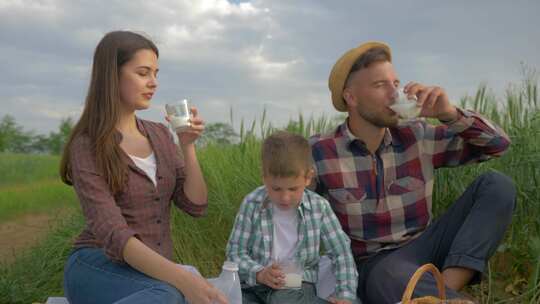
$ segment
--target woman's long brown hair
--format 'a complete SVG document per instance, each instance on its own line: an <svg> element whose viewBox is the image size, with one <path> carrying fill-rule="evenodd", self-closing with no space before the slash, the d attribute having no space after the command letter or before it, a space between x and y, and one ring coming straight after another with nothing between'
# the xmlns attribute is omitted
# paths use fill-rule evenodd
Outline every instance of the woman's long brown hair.
<svg viewBox="0 0 540 304"><path fill-rule="evenodd" d="M114 31L105 35L96 47L94 54L91 78L83 112L79 120L76 124L64 148L60 166L60 174L62 181L68 185L72 185L72 175L70 161L70 151L75 139L80 136L87 136L90 140L92 152L96 154L97 169L105 178L112 193L121 192L127 180L127 166L122 160L122 152L116 134L116 125L120 117L120 101L119 78L120 68L133 57L138 50L147 49L154 51L159 57L158 49L152 41L142 35L128 31Z"/></svg>

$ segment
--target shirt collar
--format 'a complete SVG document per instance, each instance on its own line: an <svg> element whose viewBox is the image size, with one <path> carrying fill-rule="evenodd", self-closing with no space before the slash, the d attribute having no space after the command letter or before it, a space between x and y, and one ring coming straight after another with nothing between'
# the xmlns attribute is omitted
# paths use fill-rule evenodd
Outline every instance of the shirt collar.
<svg viewBox="0 0 540 304"><path fill-rule="evenodd" d="M301 201L297 209L303 217L304 211L302 210L311 210L311 206L309 197L307 193L307 190L304 190L301 200ZM263 199L262 208L263 209L271 209L271 201L265 189L265 194Z"/></svg>
<svg viewBox="0 0 540 304"><path fill-rule="evenodd" d="M139 131L146 137L148 136L148 134L144 126L144 124L142 120L137 117L135 117L136 121L136 124Z"/></svg>
<svg viewBox="0 0 540 304"><path fill-rule="evenodd" d="M148 137L148 134L144 126L144 124L142 120L137 117L135 117L137 129L146 137ZM114 136L118 143L121 142L121 141L123 137L121 133L117 130L116 131L115 129Z"/></svg>
<svg viewBox="0 0 540 304"><path fill-rule="evenodd" d="M348 125L349 118L347 118L338 128L336 136L342 136L345 140L346 146L350 149L351 145L357 142L363 149L367 150L365 143L362 140L355 136L349 128ZM390 128L385 128L385 132L382 143L383 147L386 147L390 145L400 145L399 141L397 137L393 136Z"/></svg>

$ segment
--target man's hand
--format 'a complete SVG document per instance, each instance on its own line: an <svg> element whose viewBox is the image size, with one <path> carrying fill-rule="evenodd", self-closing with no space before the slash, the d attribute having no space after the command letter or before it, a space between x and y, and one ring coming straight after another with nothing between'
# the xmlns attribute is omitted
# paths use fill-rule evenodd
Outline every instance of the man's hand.
<svg viewBox="0 0 540 304"><path fill-rule="evenodd" d="M417 105L422 107L420 115L422 117L427 117L436 118L444 122L452 121L456 120L459 116L457 109L450 102L447 94L443 88L435 86L425 86L421 84L413 82L409 82L404 88L404 92L410 97L417 97Z"/></svg>
<svg viewBox="0 0 540 304"><path fill-rule="evenodd" d="M256 274L256 280L258 283L266 285L274 289L278 289L282 288L285 284L285 276L279 265L275 264L270 265L264 268Z"/></svg>

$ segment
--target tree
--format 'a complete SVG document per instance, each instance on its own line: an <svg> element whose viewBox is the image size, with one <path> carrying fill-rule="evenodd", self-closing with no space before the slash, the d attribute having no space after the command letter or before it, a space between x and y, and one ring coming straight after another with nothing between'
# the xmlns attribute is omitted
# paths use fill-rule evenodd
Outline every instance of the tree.
<svg viewBox="0 0 540 304"><path fill-rule="evenodd" d="M45 145L49 153L54 154L60 154L62 151L65 144L66 143L73 128L73 120L69 117L61 120L58 132L50 132L49 137L44 140L40 142Z"/></svg>
<svg viewBox="0 0 540 304"><path fill-rule="evenodd" d="M230 124L218 122L219 123L211 123L206 125L205 130L200 139L199 137L198 144L200 146L205 146L211 143L219 145L228 145L233 144L238 142L239 136L234 130Z"/></svg>
<svg viewBox="0 0 540 304"><path fill-rule="evenodd" d="M13 117L9 115L5 115L0 122L0 152L25 153L43 153L60 154L73 128L73 120L70 118L65 118L61 120L58 132L50 132L48 136L39 134L35 136L33 131L24 131L22 126L18 125Z"/></svg>
<svg viewBox="0 0 540 304"><path fill-rule="evenodd" d="M33 136L32 132L27 132L23 131L23 128L16 123L14 117L9 115L5 115L0 122L0 152L28 153L31 151L32 141Z"/></svg>

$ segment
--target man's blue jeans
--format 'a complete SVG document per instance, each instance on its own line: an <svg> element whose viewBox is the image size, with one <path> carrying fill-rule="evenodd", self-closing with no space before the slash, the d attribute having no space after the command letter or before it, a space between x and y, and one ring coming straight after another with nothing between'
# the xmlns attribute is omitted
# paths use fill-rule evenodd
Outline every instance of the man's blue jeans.
<svg viewBox="0 0 540 304"><path fill-rule="evenodd" d="M71 304L85 304L96 303L105 304L110 303L121 304L158 303L183 304L187 303L183 295L172 285L150 277L138 271L126 264L115 263L106 257L102 249L94 248L82 248L73 252L66 263L64 273L64 292Z"/></svg>
<svg viewBox="0 0 540 304"><path fill-rule="evenodd" d="M498 173L490 172L478 177L466 190L461 197L450 206L446 212L426 229L421 236L401 248L394 250L383 251L367 259L357 261L359 275L358 294L364 304L379 303L396 303L400 301L406 285L410 278L417 268L426 263L432 263L442 270L452 267L458 267L470 269L476 271L476 276L472 281L478 281L486 267L487 261L494 253L510 223L515 205L516 195L516 189L510 178ZM414 298L429 295L437 295L436 280L431 274L427 272L415 287ZM447 287L446 292L447 298L457 298L462 297L459 293Z"/></svg>

